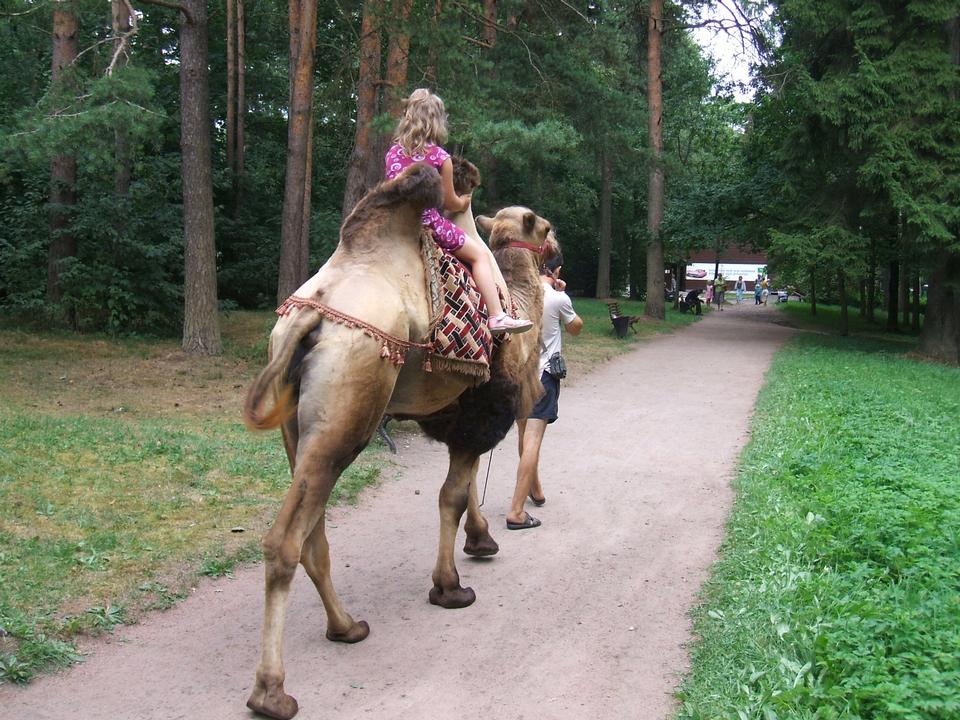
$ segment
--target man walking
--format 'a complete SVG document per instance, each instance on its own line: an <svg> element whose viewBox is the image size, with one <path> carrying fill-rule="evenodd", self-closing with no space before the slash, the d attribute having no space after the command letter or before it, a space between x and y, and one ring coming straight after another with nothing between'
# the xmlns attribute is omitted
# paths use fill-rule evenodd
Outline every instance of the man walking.
<svg viewBox="0 0 960 720"><path fill-rule="evenodd" d="M560 358L563 329L575 336L581 332L583 321L574 311L571 299L564 291L566 284L559 277L563 259L559 253L540 268L540 277L544 291L544 307L540 346L539 368L545 392L526 420L518 420L520 458L514 495L506 517L506 525L509 530L531 529L540 526L541 522L523 509L528 496L537 507L544 505L546 501L538 474L539 454L546 427L557 419L560 378L556 362L551 362L552 357Z"/></svg>

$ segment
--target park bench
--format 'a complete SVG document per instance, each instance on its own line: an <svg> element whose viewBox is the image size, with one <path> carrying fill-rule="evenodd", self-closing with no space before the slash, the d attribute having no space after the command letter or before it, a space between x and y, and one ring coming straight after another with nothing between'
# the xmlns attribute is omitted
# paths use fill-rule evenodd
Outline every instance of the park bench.
<svg viewBox="0 0 960 720"><path fill-rule="evenodd" d="M638 316L623 315L617 302L607 302L609 312L609 316L615 330L617 337L622 338L626 336L628 328L633 330L636 335L637 331L635 325L641 318Z"/></svg>

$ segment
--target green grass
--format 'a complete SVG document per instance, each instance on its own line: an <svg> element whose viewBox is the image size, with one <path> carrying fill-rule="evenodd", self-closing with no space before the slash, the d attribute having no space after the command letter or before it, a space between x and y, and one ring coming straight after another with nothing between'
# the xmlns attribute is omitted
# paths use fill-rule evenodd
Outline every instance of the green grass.
<svg viewBox="0 0 960 720"><path fill-rule="evenodd" d="M811 315L809 303L789 302L775 305L789 320L791 324L801 329L821 332L838 333L840 325L840 306L817 304L817 315ZM848 329L850 335L873 336L882 336L891 341L896 340L907 343L915 342L917 335L901 323L901 333L889 333L885 331L887 312L880 310L875 311L875 319L872 323L860 315L856 306L851 305L848 309Z"/></svg>
<svg viewBox="0 0 960 720"><path fill-rule="evenodd" d="M744 453L735 487L738 493L722 552L695 616L696 642L690 672L681 689L679 718L695 720L878 718L905 720L960 718L960 377L958 370L903 359L903 345L882 341L806 335L795 340L777 356L758 404L751 441Z"/></svg>
<svg viewBox="0 0 960 720"><path fill-rule="evenodd" d="M0 330L0 567L0 681L25 682L43 669L76 661L74 636L105 631L120 623L135 621L142 611L167 608L185 595L199 575L229 575L237 564L260 559L260 537L271 522L289 483L289 467L278 433L251 433L241 426L239 408L243 391L261 362L270 320L267 314L239 313L225 323L226 355L218 359L179 359L175 342L81 337L67 333L31 334ZM355 503L362 489L376 481L387 460L375 443L341 476L330 502ZM180 384L178 398L195 401L188 407L173 405L171 385ZM109 410L116 405L138 409L122 412Z"/></svg>

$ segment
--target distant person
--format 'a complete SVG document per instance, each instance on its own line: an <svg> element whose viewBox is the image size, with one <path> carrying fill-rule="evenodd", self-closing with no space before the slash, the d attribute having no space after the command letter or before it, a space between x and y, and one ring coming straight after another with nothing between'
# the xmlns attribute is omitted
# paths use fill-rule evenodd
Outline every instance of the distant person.
<svg viewBox="0 0 960 720"><path fill-rule="evenodd" d="M714 292L714 287L712 282L707 281L705 290L704 295L704 301L708 306L712 304L713 300Z"/></svg>
<svg viewBox="0 0 960 720"><path fill-rule="evenodd" d="M546 427L557 420L561 378L552 373L551 357L561 357L563 329L575 336L581 332L584 322L575 312L570 298L564 291L566 284L559 276L563 260L560 254L543 264L540 269L540 277L544 290L543 322L540 343L539 367L545 392L526 420L518 420L520 458L514 495L506 517L506 527L510 530L520 530L540 527L541 521L524 511L524 504L528 496L538 508L546 502L538 472L540 450Z"/></svg>
<svg viewBox="0 0 960 720"><path fill-rule="evenodd" d="M681 309L691 310L692 308L695 312L695 315L702 315L702 302L699 296L700 290L698 289L693 289L687 293L681 305Z"/></svg>
<svg viewBox="0 0 960 720"><path fill-rule="evenodd" d="M769 294L769 281L767 277L765 277L762 282L762 301L763 305L766 305Z"/></svg>
<svg viewBox="0 0 960 720"><path fill-rule="evenodd" d="M716 301L718 307L722 312L725 296L725 279L722 273L718 273L715 277L713 282L714 286L714 298Z"/></svg>
<svg viewBox="0 0 960 720"><path fill-rule="evenodd" d="M740 304L743 298L744 293L746 289L746 285L742 275L741 274L735 284L736 303Z"/></svg>
<svg viewBox="0 0 960 720"><path fill-rule="evenodd" d="M755 283L754 293L755 299L755 305L760 305L762 301L762 277L758 277Z"/></svg>

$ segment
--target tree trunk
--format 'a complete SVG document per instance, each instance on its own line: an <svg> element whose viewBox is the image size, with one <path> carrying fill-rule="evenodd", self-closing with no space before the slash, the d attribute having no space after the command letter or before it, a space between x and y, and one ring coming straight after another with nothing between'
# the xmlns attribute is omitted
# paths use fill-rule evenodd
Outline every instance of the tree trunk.
<svg viewBox="0 0 960 720"><path fill-rule="evenodd" d="M596 298L610 298L610 266L612 218L612 173L610 159L605 149L601 154L600 164L601 176L600 211L599 246L599 252L596 291Z"/></svg>
<svg viewBox="0 0 960 720"><path fill-rule="evenodd" d="M226 77L227 81L226 100L226 165L232 178L235 167L234 155L236 143L236 11L235 0L225 0L226 8L225 14L226 28Z"/></svg>
<svg viewBox="0 0 960 720"><path fill-rule="evenodd" d="M427 64L424 75L427 84L434 87L437 85L438 75L437 71L438 61L438 54L437 49L438 43L434 42L428 44ZM435 0L433 15L432 19L433 37L439 37L440 18L442 13L442 0Z"/></svg>
<svg viewBox="0 0 960 720"><path fill-rule="evenodd" d="M929 279L929 291L920 342L920 351L937 359L954 364L960 364L960 255L943 251L938 259L936 267ZM956 16L945 24L948 50L953 65L960 65L960 16ZM951 98L956 102L957 92L951 92Z"/></svg>
<svg viewBox="0 0 960 720"><path fill-rule="evenodd" d="M909 326L910 319L909 314L910 309L909 304L909 278L907 265L905 263L900 266L898 290L898 304L902 315L901 320L904 327Z"/></svg>
<svg viewBox="0 0 960 720"><path fill-rule="evenodd" d="M383 15L383 0L364 0L360 42L360 58L357 91L357 111L354 147L349 162L341 217L346 218L368 189L368 170L376 147L370 125L377 114L377 88L380 78L381 52L381 33L380 22Z"/></svg>
<svg viewBox="0 0 960 720"><path fill-rule="evenodd" d="M410 38L408 25L413 0L393 0L391 22L389 28L387 43L387 56L380 112L398 121L402 111L402 102L407 93ZM383 159L391 143L393 126L387 133L378 133L375 149L370 156L367 171L366 188L369 189L383 179L384 168Z"/></svg>
<svg viewBox="0 0 960 720"><path fill-rule="evenodd" d="M490 50L493 48L497 39L497 30L496 26L497 10L497 0L483 0L483 11L484 25L482 35L483 40Z"/></svg>
<svg viewBox="0 0 960 720"><path fill-rule="evenodd" d="M643 268L642 251L642 246L640 238L636 232L631 232L630 237L630 267L629 272L630 298L634 300L639 300L641 296L641 290L645 277L645 273L641 274L641 268ZM638 196L638 191L634 189L632 195L632 201L631 206L635 209L641 207L641 202Z"/></svg>
<svg viewBox="0 0 960 720"><path fill-rule="evenodd" d="M920 351L933 358L953 364L960 364L960 255L944 253L930 277L926 311L920 341Z"/></svg>
<svg viewBox="0 0 960 720"><path fill-rule="evenodd" d="M858 313L861 318L866 318L866 279L861 279L859 283Z"/></svg>
<svg viewBox="0 0 960 720"><path fill-rule="evenodd" d="M183 351L191 354L214 355L223 352L218 318L215 238L214 234L209 107L207 0L183 0L182 4L189 12L191 20L181 13L180 26L180 63L181 139L185 258Z"/></svg>
<svg viewBox="0 0 960 720"><path fill-rule="evenodd" d="M316 0L289 0L290 57L290 95L288 129L287 159L281 233L281 241L277 299L280 304L308 278L309 268L304 259L309 257L309 248L305 253L303 248L305 233L309 233L308 168L312 165L307 156L311 148L314 65L314 54L317 35Z"/></svg>
<svg viewBox="0 0 960 720"><path fill-rule="evenodd" d="M887 286L887 314L886 331L890 332L894 332L898 331L898 303L899 281L899 264L896 260L889 262L889 276Z"/></svg>
<svg viewBox="0 0 960 720"><path fill-rule="evenodd" d="M132 161L129 155L129 142L125 128L119 126L115 131L115 157L114 186L115 194L119 197L125 197L129 194L129 190L132 174ZM124 42L123 36L130 31L131 25L128 7L123 0L112 0L111 5L112 27L114 39L114 48L116 52ZM126 53L121 53L115 67L119 68L127 65L127 58ZM119 234L122 230L121 216L118 216L118 223L116 227Z"/></svg>
<svg viewBox="0 0 960 720"><path fill-rule="evenodd" d="M309 277L310 273L310 244L311 214L312 186L313 134L312 127L313 110L310 117L311 131L308 136L308 142L306 154L306 166L304 182L303 217L299 247L299 266L305 270L304 278Z"/></svg>
<svg viewBox="0 0 960 720"><path fill-rule="evenodd" d="M245 89L245 13L244 0L236 0L237 42L237 54L236 58L237 72L236 107L236 131L234 167L235 179L235 206L239 206L242 201L242 177L245 167L245 114L246 110Z"/></svg>
<svg viewBox="0 0 960 720"><path fill-rule="evenodd" d="M814 268L811 268L809 273L810 277L810 289L811 315L817 315L817 301L816 278L816 272Z"/></svg>
<svg viewBox="0 0 960 720"><path fill-rule="evenodd" d="M910 326L912 331L916 333L920 330L920 311L921 305L920 301L921 285L921 278L919 274L915 274L913 280L913 287L911 321Z"/></svg>
<svg viewBox="0 0 960 720"><path fill-rule="evenodd" d="M71 155L63 153L54 156L50 165L49 224L51 236L48 255L47 296L50 303L57 304L62 298L61 275L65 261L76 256L78 248L76 236L69 230L72 209L76 202L75 186L76 180L76 159ZM78 22L74 0L55 0L53 11L53 38L51 76L51 86L59 87L67 83L69 71L78 54Z"/></svg>
<svg viewBox="0 0 960 720"><path fill-rule="evenodd" d="M664 173L661 160L662 150L662 104L661 51L663 0L651 0L648 21L648 97L649 119L649 144L652 156L651 161L648 197L648 232L645 316L663 321L665 315L663 285L664 261L663 241L660 232L664 207Z"/></svg>
<svg viewBox="0 0 960 720"><path fill-rule="evenodd" d="M841 269L838 273L838 288L840 299L840 336L849 336L849 323L848 302L846 290L846 273Z"/></svg>
<svg viewBox="0 0 960 720"><path fill-rule="evenodd" d="M867 296L866 319L871 323L875 322L876 290L876 262L875 257L871 252L871 258L869 272L867 280Z"/></svg>
<svg viewBox="0 0 960 720"><path fill-rule="evenodd" d="M226 44L227 58L226 156L226 160L231 180L231 189L230 212L232 218L237 219L242 202L241 177L244 165L244 134L245 88L244 56L245 52L245 22L243 0L226 0L227 40Z"/></svg>

